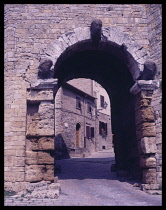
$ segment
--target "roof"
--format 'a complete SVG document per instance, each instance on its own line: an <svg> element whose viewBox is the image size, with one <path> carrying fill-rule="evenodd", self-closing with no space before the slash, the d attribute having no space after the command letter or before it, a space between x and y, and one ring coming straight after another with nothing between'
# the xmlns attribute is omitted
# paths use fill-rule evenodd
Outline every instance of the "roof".
<svg viewBox="0 0 166 210"><path fill-rule="evenodd" d="M91 95L79 89L74 86L70 85L72 84L66 83L62 85L62 87L66 87L65 88L70 90L74 92L87 98L91 100L94 100L98 98L94 97Z"/></svg>

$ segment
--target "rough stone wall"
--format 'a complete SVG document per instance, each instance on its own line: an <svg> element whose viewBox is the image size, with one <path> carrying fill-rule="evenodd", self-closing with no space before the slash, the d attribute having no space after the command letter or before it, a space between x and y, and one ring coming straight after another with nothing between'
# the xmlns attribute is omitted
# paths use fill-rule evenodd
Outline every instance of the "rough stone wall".
<svg viewBox="0 0 166 210"><path fill-rule="evenodd" d="M148 38L149 39L150 55L151 59L157 64L157 70L156 79L159 79L160 84L158 89L154 90L154 92L152 100L152 105L155 119L156 131L156 142L157 150L156 154L157 174L157 181L161 186L162 180L162 81L162 50L162 5L160 4L148 4L146 7L147 14Z"/></svg>
<svg viewBox="0 0 166 210"><path fill-rule="evenodd" d="M79 132L79 147L84 148L84 138L86 135L85 125L90 125L91 127L95 127L95 120L94 115L95 111L94 109L95 107L94 100L86 99L85 97L65 88L66 87L61 87L58 91L56 96L55 99L57 101L61 101L61 106L56 106L55 111L57 118L56 116L56 126L55 135L61 135L62 138L67 148L72 149L76 148L76 125L78 122L81 126ZM94 151L95 147L94 145L94 141L90 142L90 140L88 140L86 145L88 150L90 151ZM92 114L88 113L87 110L87 102L91 102L93 109ZM81 100L81 109L77 109L76 106L76 96L78 96Z"/></svg>
<svg viewBox="0 0 166 210"><path fill-rule="evenodd" d="M162 78L162 50L161 52L162 46L162 5L160 4L147 4L146 8L147 14L147 24L148 36L150 51L150 58L157 64L158 72L156 75L157 80Z"/></svg>
<svg viewBox="0 0 166 210"><path fill-rule="evenodd" d="M95 18L100 18L103 23L103 27L115 27L125 32L134 40L145 48L150 56L155 60L158 65L158 70L161 71L161 52L159 48L161 47L161 38L160 34L161 26L161 5L129 4L63 4L5 4L4 25L5 32L4 59L4 65L5 69L4 73L5 79L5 137L4 151L5 159L5 189L10 189L14 186L14 190L18 190L26 184L25 179L25 143L26 121L26 113L27 109L26 98L26 89L30 87L30 82L36 81L39 63L39 61L45 49L57 38L64 33L66 33L78 27L85 27L90 26L91 21ZM156 111L156 115L161 112L160 106ZM161 94L156 96L156 103L159 98L161 99ZM158 161L161 162L161 156L159 155ZM158 123L159 130L161 129L160 123ZM162 143L158 143L159 148ZM160 131L157 133L160 135Z"/></svg>

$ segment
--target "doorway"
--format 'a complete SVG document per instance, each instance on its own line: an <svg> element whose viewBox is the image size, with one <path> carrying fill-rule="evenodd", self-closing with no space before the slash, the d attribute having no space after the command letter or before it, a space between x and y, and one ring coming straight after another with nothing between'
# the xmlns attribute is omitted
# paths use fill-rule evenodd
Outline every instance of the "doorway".
<svg viewBox="0 0 166 210"><path fill-rule="evenodd" d="M76 147L79 147L80 146L79 137L80 134L79 133L81 125L78 123L76 125Z"/></svg>

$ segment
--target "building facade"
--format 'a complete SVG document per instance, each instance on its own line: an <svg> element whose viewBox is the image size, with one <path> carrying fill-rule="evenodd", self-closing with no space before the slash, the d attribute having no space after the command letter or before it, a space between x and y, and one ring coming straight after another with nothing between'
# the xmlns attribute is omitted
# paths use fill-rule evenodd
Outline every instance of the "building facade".
<svg viewBox="0 0 166 210"><path fill-rule="evenodd" d="M67 83L62 86L58 91L55 98L55 114L56 118L55 127L55 151L57 155L57 158L63 158L74 156L80 157L89 155L91 152L98 151L104 149L110 149L112 146L111 118L110 113L110 103L108 95L104 89L96 82L91 79L79 79L71 80ZM104 106L105 104L109 107Z"/></svg>
<svg viewBox="0 0 166 210"><path fill-rule="evenodd" d="M4 168L5 190L19 191L24 190L29 182L37 182L43 180L54 181L54 160L53 156L54 150L55 129L58 119L55 114L55 97L59 88L67 81L78 78L88 78L96 81L104 87L108 94L111 102L111 110L112 132L115 138L115 157L118 170L126 170L135 176L138 171L142 184L142 189L148 190L161 188L162 180L162 85L162 54L161 50L162 38L162 4L156 4L32 4L4 4L4 44L4 94L5 98L4 123L5 127L4 154ZM90 30L91 22L96 18L102 20L102 38L97 46L92 45Z"/></svg>

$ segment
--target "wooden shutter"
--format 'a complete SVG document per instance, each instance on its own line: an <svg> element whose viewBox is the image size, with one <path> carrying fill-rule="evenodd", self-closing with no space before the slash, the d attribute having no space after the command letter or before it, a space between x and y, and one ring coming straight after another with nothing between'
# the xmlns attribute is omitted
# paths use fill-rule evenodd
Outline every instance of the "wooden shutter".
<svg viewBox="0 0 166 210"><path fill-rule="evenodd" d="M81 99L78 97L76 97L76 108L81 109Z"/></svg>
<svg viewBox="0 0 166 210"><path fill-rule="evenodd" d="M94 138L94 127L91 127L91 138Z"/></svg>
<svg viewBox="0 0 166 210"><path fill-rule="evenodd" d="M91 113L92 112L91 103L89 101L87 104L87 112Z"/></svg>
<svg viewBox="0 0 166 210"><path fill-rule="evenodd" d="M99 121L99 133L101 136L102 132L101 131L102 127L102 123L103 122Z"/></svg>
<svg viewBox="0 0 166 210"><path fill-rule="evenodd" d="M106 136L107 134L107 123L105 123L105 130L104 128L105 131Z"/></svg>
<svg viewBox="0 0 166 210"><path fill-rule="evenodd" d="M91 137L91 131L90 126L86 126L86 137L89 138Z"/></svg>
<svg viewBox="0 0 166 210"><path fill-rule="evenodd" d="M100 103L101 107L105 108L104 107L104 96L100 95Z"/></svg>

